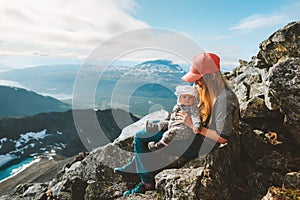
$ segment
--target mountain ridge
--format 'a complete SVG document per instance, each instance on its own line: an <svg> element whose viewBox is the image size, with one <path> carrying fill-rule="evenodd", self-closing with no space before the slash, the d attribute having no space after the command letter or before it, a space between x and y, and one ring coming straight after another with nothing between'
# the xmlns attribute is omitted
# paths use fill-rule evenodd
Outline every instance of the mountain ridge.
<svg viewBox="0 0 300 200"><path fill-rule="evenodd" d="M119 108L123 109L127 109L127 111L140 116L146 115L153 105L161 105L168 110L172 109L174 103L176 103L176 99L171 93L175 91L175 87L180 84L186 84L180 78L183 76L184 72L181 66L169 60L164 60L155 60L147 61L131 67L124 67L112 66L104 71L98 83L95 94L96 108L100 109L115 108L114 106L119 105ZM65 94L69 96L73 95L73 89L76 76L79 66L60 66L55 67L45 66L9 71L4 73L0 73L0 78L16 81L28 88L37 92L49 94L58 98L58 94ZM91 74L86 77L97 76L100 67L94 66L87 66L87 70L83 70ZM129 106L127 101L122 101L125 99L129 99L128 94L132 94ZM156 95L152 93L153 89L160 92ZM64 102L72 102L69 100L64 100ZM56 69L61 69L61 73ZM163 91L167 91L165 96ZM112 97L114 102L112 106ZM80 106L87 106L85 105L77 105ZM113 92L117 90L119 92Z"/></svg>
<svg viewBox="0 0 300 200"><path fill-rule="evenodd" d="M88 150L87 149L82 141L80 134L77 130L73 117L73 112L77 112L77 114L86 115L96 114L97 120L90 124L90 126L100 125L105 135L101 136L111 141L118 137L122 129L130 123L138 120L139 119L127 112L119 109L109 109L105 110L69 110L65 112L59 112L41 113L31 116L13 117L0 119L0 132L1 136L0 143L0 153L1 161L0 171L2 166L9 166L9 163L15 163L25 158L31 157L42 156L58 158L61 157L66 158ZM116 115L122 119L116 119ZM85 137L89 136L88 132Z"/></svg>
<svg viewBox="0 0 300 200"><path fill-rule="evenodd" d="M40 95L32 91L21 88L6 86L0 86L0 92L1 96L0 103L0 118L3 117L19 116L26 115L32 115L37 114L42 112L61 111L65 111L71 108L69 105L58 100L52 97Z"/></svg>

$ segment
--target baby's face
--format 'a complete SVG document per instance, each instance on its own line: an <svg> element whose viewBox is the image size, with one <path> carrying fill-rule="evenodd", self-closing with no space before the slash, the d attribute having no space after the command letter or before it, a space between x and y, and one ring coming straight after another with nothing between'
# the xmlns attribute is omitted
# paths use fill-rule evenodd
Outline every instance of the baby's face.
<svg viewBox="0 0 300 200"><path fill-rule="evenodd" d="M179 102L183 104L184 105L189 106L193 105L196 99L193 95L183 94L184 95L180 95L179 100Z"/></svg>

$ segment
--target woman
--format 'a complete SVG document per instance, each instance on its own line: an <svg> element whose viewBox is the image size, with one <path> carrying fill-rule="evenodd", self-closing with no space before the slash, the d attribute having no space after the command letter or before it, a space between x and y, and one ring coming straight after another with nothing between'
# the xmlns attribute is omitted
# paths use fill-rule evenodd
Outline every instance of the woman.
<svg viewBox="0 0 300 200"><path fill-rule="evenodd" d="M231 135L238 123L239 107L236 96L228 86L223 76L220 71L220 59L216 54L210 53L202 53L194 57L189 72L181 78L187 82L194 82L195 87L199 90L200 103L199 104L200 118L202 122L202 126L201 130L193 126L191 118L187 113L181 112L178 114L179 122L193 129L195 135L188 139L179 143L173 142L167 147L163 148L165 153L148 153L150 152L147 146L148 142L153 141L159 141L163 134L163 130L155 134L149 133L144 130L137 132L134 138L134 149L135 155L131 162L120 168L115 168L115 172L122 174L127 173L137 173L142 181L132 189L126 191L124 194L126 196L133 193L145 193L145 191L155 189L155 183L154 176L168 166L166 161L162 155L166 154L170 154L184 158L187 161L200 155L206 154L213 149L216 145L228 143Z"/></svg>

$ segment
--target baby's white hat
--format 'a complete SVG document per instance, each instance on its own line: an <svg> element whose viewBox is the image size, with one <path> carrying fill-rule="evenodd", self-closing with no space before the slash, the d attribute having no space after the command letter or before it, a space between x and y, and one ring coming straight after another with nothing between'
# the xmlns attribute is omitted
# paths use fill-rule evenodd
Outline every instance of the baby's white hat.
<svg viewBox="0 0 300 200"><path fill-rule="evenodd" d="M196 97L196 98L198 97L198 93L196 89L192 86L188 85L180 85L176 87L175 95L179 97L181 95L191 95Z"/></svg>

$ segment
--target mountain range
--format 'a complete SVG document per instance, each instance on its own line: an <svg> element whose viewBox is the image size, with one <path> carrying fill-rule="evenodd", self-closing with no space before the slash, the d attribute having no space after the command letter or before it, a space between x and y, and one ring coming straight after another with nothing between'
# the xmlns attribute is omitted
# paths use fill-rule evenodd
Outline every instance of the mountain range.
<svg viewBox="0 0 300 200"><path fill-rule="evenodd" d="M97 109L116 108L120 108L137 115L142 116L148 114L152 107L156 105L167 110L171 110L176 101L176 97L173 93L177 85L182 84L186 84L180 79L185 73L181 66L168 60L155 60L144 62L140 64L132 66L109 66L105 71L101 71L101 67L93 66L65 65L59 65L39 66L21 69L12 70L0 73L0 79L18 82L21 85L40 94L47 94L67 103L71 104L71 100L77 73L82 68L87 67L90 74L95 74L101 78L98 81L94 96ZM86 105L82 104L76 106L91 108L91 105Z"/></svg>

